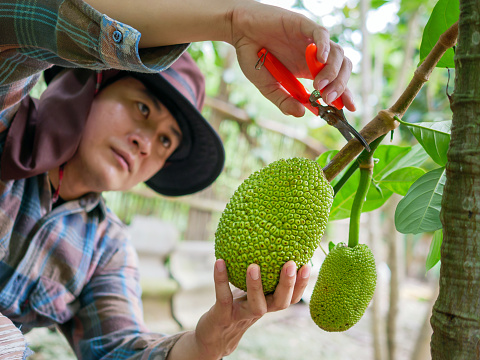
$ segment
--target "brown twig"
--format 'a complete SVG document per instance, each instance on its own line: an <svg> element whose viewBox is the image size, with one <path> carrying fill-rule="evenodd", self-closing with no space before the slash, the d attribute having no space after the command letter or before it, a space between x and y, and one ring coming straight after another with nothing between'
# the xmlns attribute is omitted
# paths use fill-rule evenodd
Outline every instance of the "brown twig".
<svg viewBox="0 0 480 360"><path fill-rule="evenodd" d="M395 103L387 110L383 110L379 111L375 118L366 125L360 132L367 142L369 143L381 136L397 128L399 124L394 118L394 116L402 117L417 95L422 87L429 79L431 73L445 52L456 44L458 33L458 21L444 33L440 37L436 44L422 63L416 70L413 77L405 90ZM324 169L327 180L331 181L364 149L358 140L352 139L341 149Z"/></svg>

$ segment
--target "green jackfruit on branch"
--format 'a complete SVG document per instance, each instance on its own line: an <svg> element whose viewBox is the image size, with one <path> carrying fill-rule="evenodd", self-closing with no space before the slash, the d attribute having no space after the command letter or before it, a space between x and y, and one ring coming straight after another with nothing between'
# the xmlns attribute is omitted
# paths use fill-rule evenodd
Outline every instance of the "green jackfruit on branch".
<svg viewBox="0 0 480 360"><path fill-rule="evenodd" d="M321 329L332 332L347 330L360 320L372 298L376 287L376 268L373 253L365 244L359 244L352 248L340 242L327 255L321 267L310 302L310 313L313 320Z"/></svg>
<svg viewBox="0 0 480 360"><path fill-rule="evenodd" d="M289 260L295 261L298 269L310 260L324 233L333 199L333 190L330 184L325 178L322 170L316 162L305 158L294 158L286 160L279 160L252 174L242 183L234 193L221 216L215 236L215 253L217 258L225 260L230 283L246 291L246 270L250 264L255 263L260 266L264 294L272 293L277 286L282 266Z"/></svg>

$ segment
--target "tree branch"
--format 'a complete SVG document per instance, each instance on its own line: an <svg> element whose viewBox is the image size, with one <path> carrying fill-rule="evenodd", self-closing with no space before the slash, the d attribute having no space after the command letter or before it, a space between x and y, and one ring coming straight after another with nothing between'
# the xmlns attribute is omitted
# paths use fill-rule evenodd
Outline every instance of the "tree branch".
<svg viewBox="0 0 480 360"><path fill-rule="evenodd" d="M383 110L379 111L375 118L366 125L360 132L367 142L369 143L381 136L395 129L399 126L398 122L394 120L394 116L402 117L417 95L425 82L427 82L431 73L440 59L447 50L456 44L458 33L458 22L449 28L446 32L442 34L430 53L414 73L413 77L409 84L403 93L393 105L387 110ZM331 181L364 149L358 140L352 139L339 151L327 166L323 169L327 180Z"/></svg>

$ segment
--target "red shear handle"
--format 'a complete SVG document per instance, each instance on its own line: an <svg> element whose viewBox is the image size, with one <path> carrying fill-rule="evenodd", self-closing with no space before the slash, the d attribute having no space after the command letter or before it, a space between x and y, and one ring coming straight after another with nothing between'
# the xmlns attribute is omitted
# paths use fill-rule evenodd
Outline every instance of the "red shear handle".
<svg viewBox="0 0 480 360"><path fill-rule="evenodd" d="M294 98L300 102L315 115L318 116L319 112L318 108L312 106L309 100L310 94L303 85L281 62L264 48L262 48L258 53L259 59L267 69L274 77Z"/></svg>
<svg viewBox="0 0 480 360"><path fill-rule="evenodd" d="M312 75L315 78L318 73L323 69L325 65L317 60L317 49L316 44L312 43L307 46L306 51L306 58L307 64ZM338 109L341 110L344 106L342 99L341 100L341 96L331 103ZM323 93L323 89L320 89L320 93Z"/></svg>
<svg viewBox="0 0 480 360"><path fill-rule="evenodd" d="M309 94L305 88L291 72L274 56L270 53L263 47L258 53L258 57L262 59L264 65L279 83L297 100L304 104L309 102Z"/></svg>

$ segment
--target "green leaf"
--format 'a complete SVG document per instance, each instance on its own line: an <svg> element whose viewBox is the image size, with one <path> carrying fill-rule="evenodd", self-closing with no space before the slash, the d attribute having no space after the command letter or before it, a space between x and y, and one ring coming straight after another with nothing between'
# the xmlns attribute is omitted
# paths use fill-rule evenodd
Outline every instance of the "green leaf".
<svg viewBox="0 0 480 360"><path fill-rule="evenodd" d="M375 164L373 178L377 182L381 182L384 178L388 176L393 172L406 167L419 167L429 156L419 144L412 147L404 147L393 145L380 145L373 156L379 161Z"/></svg>
<svg viewBox="0 0 480 360"><path fill-rule="evenodd" d="M375 164L373 176L374 186L371 186L367 194L366 200L363 206L362 212L366 212L374 210L380 207L390 198L393 193L392 189L382 185L382 180L393 172L409 165L414 166L420 165L428 156L421 146L408 147L404 147L393 145L380 145L375 152L374 157L379 161ZM351 209L354 197L358 187L360 177L358 169L335 196L330 213L330 220L337 220L347 218L350 216Z"/></svg>
<svg viewBox="0 0 480 360"><path fill-rule="evenodd" d="M339 151L337 150L330 150L321 154L316 160L317 163L323 168L328 164ZM332 188L338 182L347 171L349 167L345 167L331 182Z"/></svg>
<svg viewBox="0 0 480 360"><path fill-rule="evenodd" d="M397 206L395 214L395 224L397 231L406 234L410 233L415 234L423 232L428 232L435 231L443 227L440 221L441 200L446 177L445 172L445 168L438 168L427 173L420 177L411 187L405 197L401 200Z"/></svg>
<svg viewBox="0 0 480 360"><path fill-rule="evenodd" d="M329 250L329 252L335 247L335 243L334 243L331 241L330 241L328 246Z"/></svg>
<svg viewBox="0 0 480 360"><path fill-rule="evenodd" d="M420 144L415 144L411 149L406 155L399 159L395 166L390 170L394 171L406 167L418 167L424 163L429 157L429 156L424 149ZM385 176L388 176L388 172Z"/></svg>
<svg viewBox="0 0 480 360"><path fill-rule="evenodd" d="M359 184L360 176L360 172L358 169L344 185L340 191L336 195L333 202L330 214L330 220L337 220L350 217L350 214L354 198ZM383 205L393 193L389 190L385 188L380 193L375 186L371 186L367 194L365 202L363 206L362 212L366 212L374 210Z"/></svg>
<svg viewBox="0 0 480 360"><path fill-rule="evenodd" d="M424 174L425 174L425 170L417 167L405 167L392 172L381 180L380 184L390 190L400 195L405 196L410 188L414 182Z"/></svg>
<svg viewBox="0 0 480 360"><path fill-rule="evenodd" d="M432 268L440 261L441 253L441 246L443 239L443 231L444 230L440 229L436 231L435 232L432 239L426 261L426 270L427 272Z"/></svg>
<svg viewBox="0 0 480 360"><path fill-rule="evenodd" d="M447 155L450 139L451 126L452 122L451 120L431 122L408 123L400 120L399 121L404 125L408 127L417 140L434 161L441 166L445 166L447 161Z"/></svg>
<svg viewBox="0 0 480 360"><path fill-rule="evenodd" d="M371 0L370 7L372 9L376 9L388 3L388 0Z"/></svg>
<svg viewBox="0 0 480 360"><path fill-rule="evenodd" d="M392 172L398 169L397 166L401 158L402 158L411 151L412 147L404 147L393 145L379 145L374 154L374 158L378 160L374 167L373 178L375 181L379 181Z"/></svg>
<svg viewBox="0 0 480 360"><path fill-rule="evenodd" d="M426 25L423 33L422 42L420 48L420 62L423 62L426 57L430 52L438 40L441 34L442 34L459 19L459 0L439 0L433 10L429 20ZM436 67L443 67L454 68L454 53L453 49L448 49L437 64Z"/></svg>
<svg viewBox="0 0 480 360"><path fill-rule="evenodd" d="M316 160L316 161L322 168L326 166L339 151L337 150L330 150L321 154Z"/></svg>

